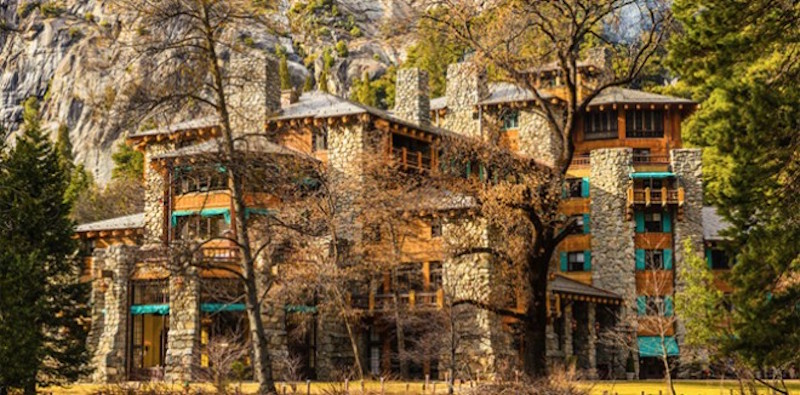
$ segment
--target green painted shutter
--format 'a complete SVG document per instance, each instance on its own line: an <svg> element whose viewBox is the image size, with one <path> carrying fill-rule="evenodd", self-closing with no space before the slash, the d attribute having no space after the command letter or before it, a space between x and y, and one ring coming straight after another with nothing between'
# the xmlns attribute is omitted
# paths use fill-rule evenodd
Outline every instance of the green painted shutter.
<svg viewBox="0 0 800 395"><path fill-rule="evenodd" d="M562 272L567 272L568 270L568 266L567 253L565 252L561 252L560 255L560 268Z"/></svg>
<svg viewBox="0 0 800 395"><path fill-rule="evenodd" d="M471 174L471 164L472 163L468 162L466 164L466 174L467 178L469 178Z"/></svg>
<svg viewBox="0 0 800 395"><path fill-rule="evenodd" d="M710 269L713 267L712 262L712 252L711 248L706 248L705 251L705 257L707 264L708 268Z"/></svg>
<svg viewBox="0 0 800 395"><path fill-rule="evenodd" d="M581 190L581 194L583 198L589 197L590 193L589 186L589 179L588 177L584 177L583 179L582 177Z"/></svg>
<svg viewBox="0 0 800 395"><path fill-rule="evenodd" d="M590 232L590 215L588 214L583 214L583 233L585 234L589 234Z"/></svg>
<svg viewBox="0 0 800 395"><path fill-rule="evenodd" d="M566 199L568 195L567 188L566 184L562 184L562 194L561 192L562 199Z"/></svg>
<svg viewBox="0 0 800 395"><path fill-rule="evenodd" d="M481 181L485 181L486 179L486 170L484 165L480 163L479 168L479 178Z"/></svg>
<svg viewBox="0 0 800 395"><path fill-rule="evenodd" d="M635 249L635 254L636 270L645 270L645 250L643 249Z"/></svg>
<svg viewBox="0 0 800 395"><path fill-rule="evenodd" d="M664 299L664 316L669 317L673 316L674 312L673 300L672 296L666 296Z"/></svg>
<svg viewBox="0 0 800 395"><path fill-rule="evenodd" d="M663 252L663 265L665 270L672 270L673 264L673 254L671 249L664 249Z"/></svg>
<svg viewBox="0 0 800 395"><path fill-rule="evenodd" d="M666 233L668 233L672 231L671 222L671 216L669 211L664 211L662 214L662 231Z"/></svg>
<svg viewBox="0 0 800 395"><path fill-rule="evenodd" d="M591 261L591 251L589 250L585 250L584 253L584 259L583 270L587 272L592 270Z"/></svg>
<svg viewBox="0 0 800 395"><path fill-rule="evenodd" d="M646 307L647 305L646 300L646 296L639 296L636 298L637 306L637 311L639 316L643 316L646 315Z"/></svg>
<svg viewBox="0 0 800 395"><path fill-rule="evenodd" d="M644 233L645 229L644 212L638 211L639 212L635 212L634 216L636 225L635 228L635 232L638 233Z"/></svg>

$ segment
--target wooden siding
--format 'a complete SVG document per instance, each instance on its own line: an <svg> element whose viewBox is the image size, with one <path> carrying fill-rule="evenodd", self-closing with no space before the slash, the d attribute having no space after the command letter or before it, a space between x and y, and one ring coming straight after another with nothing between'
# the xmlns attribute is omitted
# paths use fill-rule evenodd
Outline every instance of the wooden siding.
<svg viewBox="0 0 800 395"><path fill-rule="evenodd" d="M655 233L636 233L634 240L635 248L644 249L673 249L672 237L672 233L653 232Z"/></svg>
<svg viewBox="0 0 800 395"><path fill-rule="evenodd" d="M564 215L570 216L579 214L590 213L590 198L569 198L561 202L560 210Z"/></svg>
<svg viewBox="0 0 800 395"><path fill-rule="evenodd" d="M626 120L625 105L619 105L612 107L608 107L604 110L617 112L618 135L616 139L585 140L583 121L583 116L579 115L577 131L574 136L575 150L575 156L586 155L593 150L603 148L633 148L650 149L650 154L656 156L668 156L670 149L678 148L682 146L680 131L681 111L676 109L664 110L664 136L660 138L626 138ZM642 109L649 109L647 105L642 105ZM629 108L633 109L637 105L630 105ZM663 106L658 108L663 109Z"/></svg>
<svg viewBox="0 0 800 395"><path fill-rule="evenodd" d="M673 323L675 319L672 317L643 316L638 318L638 329L637 334L640 336L660 336L662 331L665 336L673 336L675 332Z"/></svg>
<svg viewBox="0 0 800 395"><path fill-rule="evenodd" d="M174 197L173 210L198 210L212 208L230 208L232 204L230 193L224 189L219 191L201 192L194 192ZM277 206L279 202L275 197L265 193L249 193L245 195L245 205L249 207L258 207L260 208Z"/></svg>
<svg viewBox="0 0 800 395"><path fill-rule="evenodd" d="M576 251L591 250L591 234L578 234L576 235L571 235L564 239L559 246L559 251Z"/></svg>
<svg viewBox="0 0 800 395"><path fill-rule="evenodd" d="M637 271L635 275L636 279L636 286L638 295L656 296L661 295L672 295L674 291L674 275L672 270L659 270L655 271L649 270L647 271Z"/></svg>
<svg viewBox="0 0 800 395"><path fill-rule="evenodd" d="M571 279L588 285L592 285L592 272L562 272L561 275Z"/></svg>

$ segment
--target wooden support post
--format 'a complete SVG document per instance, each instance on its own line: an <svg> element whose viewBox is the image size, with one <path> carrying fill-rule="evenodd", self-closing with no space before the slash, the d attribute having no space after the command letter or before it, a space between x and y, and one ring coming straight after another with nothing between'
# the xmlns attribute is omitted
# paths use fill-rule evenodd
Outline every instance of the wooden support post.
<svg viewBox="0 0 800 395"><path fill-rule="evenodd" d="M381 395L385 395L385 378L383 377L380 378L380 382L381 390L380 388Z"/></svg>
<svg viewBox="0 0 800 395"><path fill-rule="evenodd" d="M444 307L444 290L441 288L436 291L436 293L437 305L440 309Z"/></svg>
<svg viewBox="0 0 800 395"><path fill-rule="evenodd" d="M650 206L651 202L651 192L650 187L646 187L645 190L645 204L648 208Z"/></svg>
<svg viewBox="0 0 800 395"><path fill-rule="evenodd" d="M368 307L370 312L373 312L375 308L375 291L373 290L371 290L369 294L369 296Z"/></svg>
<svg viewBox="0 0 800 395"><path fill-rule="evenodd" d="M404 146L401 150L401 155L403 167L404 170L407 169L408 164L407 161L407 148L405 147Z"/></svg>
<svg viewBox="0 0 800 395"><path fill-rule="evenodd" d="M666 207L666 206L668 202L668 190L665 185L664 187L661 188L662 200L662 207Z"/></svg>
<svg viewBox="0 0 800 395"><path fill-rule="evenodd" d="M311 380L306 380L306 383L307 395L311 395Z"/></svg>
<svg viewBox="0 0 800 395"><path fill-rule="evenodd" d="M409 294L409 309L412 310L414 309L415 305L415 301L416 297L415 292L414 290L410 290L408 296Z"/></svg>
<svg viewBox="0 0 800 395"><path fill-rule="evenodd" d="M360 382L361 387L361 391L362 395L366 393L365 390L365 383L363 379Z"/></svg>

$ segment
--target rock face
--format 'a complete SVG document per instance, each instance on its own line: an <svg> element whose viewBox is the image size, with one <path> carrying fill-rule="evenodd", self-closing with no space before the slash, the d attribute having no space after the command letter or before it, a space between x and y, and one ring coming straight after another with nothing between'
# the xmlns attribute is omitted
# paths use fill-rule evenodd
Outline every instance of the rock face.
<svg viewBox="0 0 800 395"><path fill-rule="evenodd" d="M120 28L128 23L108 2L95 0L34 1L7 0L0 3L0 115L0 124L6 132L3 138L11 141L22 120L22 103L29 97L37 97L41 103L44 127L54 132L61 123L69 127L77 161L85 164L99 182L103 183L109 180L112 166L111 154L118 143L123 140L126 131L111 127L106 111L114 105L118 83L126 72L120 54ZM403 31L388 31L387 26L403 26L415 17L415 3L397 0L366 1L362 0L338 0L334 3L342 14L348 15L361 32L360 37L342 36L334 32L324 37L311 37L304 32L280 39L261 32L251 34L256 47L271 50L278 42L288 50L293 83L300 86L308 73L299 55L294 53L293 44L302 43L306 53L316 53L340 40L347 41L349 52L347 57L337 58L329 79L332 93L346 95L353 79L361 77L365 71L372 77L381 75L389 63L397 63L404 55L405 49L411 42ZM308 0L287 0L281 8L286 13L293 5Z"/></svg>

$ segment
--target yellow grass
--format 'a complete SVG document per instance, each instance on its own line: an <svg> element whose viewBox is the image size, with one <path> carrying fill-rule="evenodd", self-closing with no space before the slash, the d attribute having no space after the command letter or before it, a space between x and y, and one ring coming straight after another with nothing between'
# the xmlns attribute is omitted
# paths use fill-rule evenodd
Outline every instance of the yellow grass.
<svg viewBox="0 0 800 395"><path fill-rule="evenodd" d="M591 395L641 395L643 391L645 395L659 395L659 389L662 395L669 395L663 381L600 381L598 382L583 382L578 385L590 390ZM734 390L734 394L738 395L738 382L727 380L684 381L676 381L675 387L678 395L731 395L730 390ZM432 384L424 393L422 389L424 382L408 382L409 393L406 393L406 382L387 381L385 385L385 395L432 395ZM42 389L41 393L51 393L55 395L73 394L78 395L90 395L105 388L114 387L100 384L81 384L68 387L55 387ZM315 395L322 395L332 388L342 388L342 383L320 383L316 382L311 384L311 393ZM366 381L364 387L367 393L380 394L380 383L376 381ZM791 394L800 394L800 380L786 381ZM243 383L241 387L244 394L253 394L257 388L255 383ZM361 386L359 382L350 383L350 395L361 395ZM436 382L436 394L445 394L447 389L444 382ZM297 394L306 394L306 383L297 383ZM772 395L765 387L759 387L759 394ZM192 385L192 389L202 388L210 390L210 385ZM283 394L284 383L278 383L278 392ZM181 385L175 384L170 387L176 390L182 389ZM291 387L287 385L286 394L293 394Z"/></svg>

